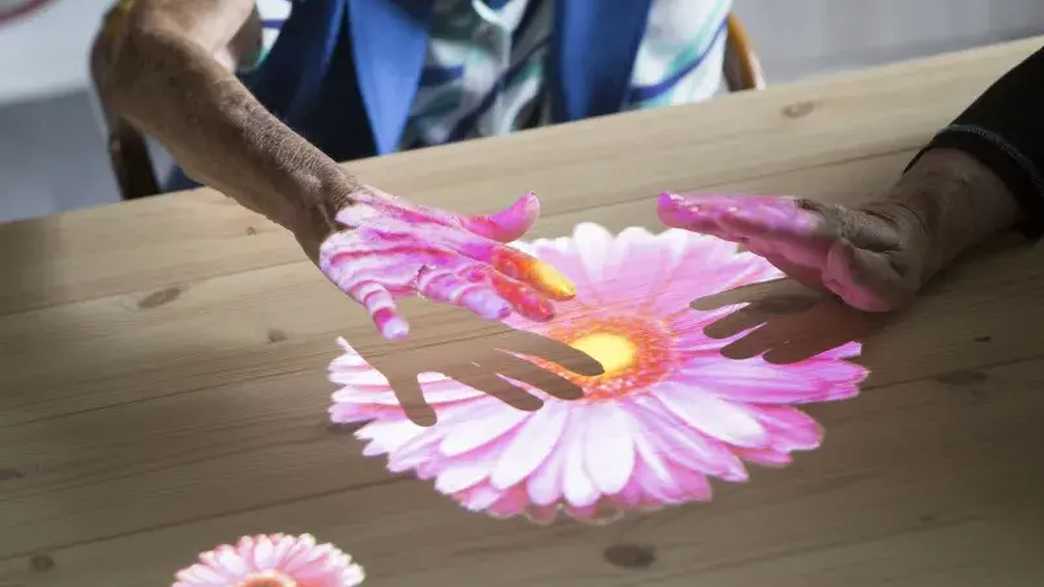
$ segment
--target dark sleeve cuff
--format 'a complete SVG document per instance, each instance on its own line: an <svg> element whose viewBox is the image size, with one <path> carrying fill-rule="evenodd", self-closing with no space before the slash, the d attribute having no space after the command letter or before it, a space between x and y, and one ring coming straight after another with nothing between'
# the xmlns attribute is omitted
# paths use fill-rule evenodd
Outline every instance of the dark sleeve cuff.
<svg viewBox="0 0 1044 587"><path fill-rule="evenodd" d="M935 148L947 148L961 150L974 157L992 170L1003 182L1016 198L1024 211L1025 220L1020 226L1021 231L1031 238L1040 238L1044 233L1044 170L1039 169L1034 162L1001 136L989 130L973 125L954 124L944 129L923 149L919 152L906 168L907 170L915 164L925 152Z"/></svg>

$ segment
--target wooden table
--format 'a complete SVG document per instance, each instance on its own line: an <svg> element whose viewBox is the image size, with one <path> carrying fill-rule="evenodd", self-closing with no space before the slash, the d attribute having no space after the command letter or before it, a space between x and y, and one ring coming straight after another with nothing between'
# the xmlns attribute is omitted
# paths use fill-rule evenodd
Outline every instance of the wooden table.
<svg viewBox="0 0 1044 587"><path fill-rule="evenodd" d="M254 531L310 531L347 549L367 567L372 585L946 585L1042 585L1044 572L1044 247L1002 239L939 278L911 310L884 320L866 336L863 360L873 373L858 399L810 409L829 431L824 446L781 470L758 469L744 486L718 484L714 502L630 517L603 528L564 522L548 527L467 514L425 482L387 475L382 459L363 459L357 440L326 425L325 410L332 387L324 377L337 334L364 348L379 345L365 316L324 281L284 232L212 191L203 190L0 226L0 585L163 585L199 551ZM657 227L652 197L661 189L789 192L849 203L889 184L920 145L999 75L1044 43L1039 38L681 107L631 114L353 163L352 168L370 182L421 201L466 211L488 210L531 188L544 195L545 213L533 236L566 235L577 222L590 219L617 230L632 224ZM410 344L481 335L479 322L456 323L442 306L416 303L408 306L417 321L444 319L445 331Z"/></svg>

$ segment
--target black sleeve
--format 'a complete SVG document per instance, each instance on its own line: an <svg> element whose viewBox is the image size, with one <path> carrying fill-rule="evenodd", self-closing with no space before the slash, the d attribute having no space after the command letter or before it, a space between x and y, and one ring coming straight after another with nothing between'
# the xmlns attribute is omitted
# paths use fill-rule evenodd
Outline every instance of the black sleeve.
<svg viewBox="0 0 1044 587"><path fill-rule="evenodd" d="M911 166L926 151L932 148L953 148L963 150L988 166L997 174L1019 201L1026 213L1027 223L1022 227L1028 235L1038 237L1044 234L1044 49L1041 49L997 81L950 125L939 132L921 153L911 162Z"/></svg>

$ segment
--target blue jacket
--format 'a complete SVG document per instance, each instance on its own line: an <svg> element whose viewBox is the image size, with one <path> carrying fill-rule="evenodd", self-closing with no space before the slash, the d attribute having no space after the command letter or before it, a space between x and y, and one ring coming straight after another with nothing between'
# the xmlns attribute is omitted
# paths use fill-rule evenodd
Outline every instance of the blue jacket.
<svg viewBox="0 0 1044 587"><path fill-rule="evenodd" d="M243 79L255 96L281 120L337 161L347 160L396 151L417 89L429 39L432 0L306 0L295 2L289 19L284 23L277 41L260 68ZM643 35L652 0L629 0L609 3L604 0L556 0L547 81L553 122L569 121L618 111L624 102L635 58ZM506 0L486 0L493 6Z"/></svg>

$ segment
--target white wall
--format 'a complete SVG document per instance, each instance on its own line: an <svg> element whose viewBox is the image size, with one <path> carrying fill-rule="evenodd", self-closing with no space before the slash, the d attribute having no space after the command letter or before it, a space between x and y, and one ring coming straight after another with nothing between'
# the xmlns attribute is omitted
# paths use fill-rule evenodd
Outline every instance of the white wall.
<svg viewBox="0 0 1044 587"><path fill-rule="evenodd" d="M82 89L87 86L87 50L104 13L112 0L56 0L35 13L0 26L0 105Z"/></svg>
<svg viewBox="0 0 1044 587"><path fill-rule="evenodd" d="M88 86L87 57L90 44L104 14L116 0L55 0L38 12L0 26L0 105L79 90ZM288 0L258 0L259 7L266 16L283 16L289 12Z"/></svg>
<svg viewBox="0 0 1044 587"><path fill-rule="evenodd" d="M1044 32L1044 0L735 0L736 10L750 30L765 63L769 80L789 80L811 73L881 62ZM0 104L67 92L87 87L87 49L105 10L114 0L56 0L38 13L0 27ZM284 12L287 0L259 0L267 14Z"/></svg>
<svg viewBox="0 0 1044 587"><path fill-rule="evenodd" d="M786 81L812 74L882 63L999 41L1044 33L1044 0L734 0L736 12L748 29L763 61L769 81Z"/></svg>

